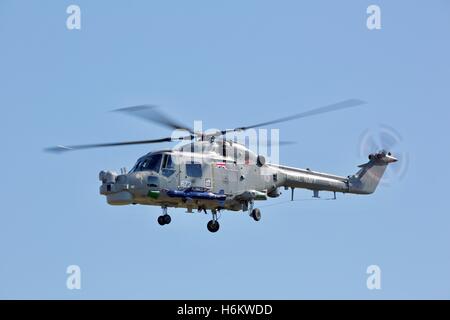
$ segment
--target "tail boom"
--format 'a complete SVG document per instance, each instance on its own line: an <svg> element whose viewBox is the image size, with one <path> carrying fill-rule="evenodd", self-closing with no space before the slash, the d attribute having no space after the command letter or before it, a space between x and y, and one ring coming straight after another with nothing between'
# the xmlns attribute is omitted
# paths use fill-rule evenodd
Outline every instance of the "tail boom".
<svg viewBox="0 0 450 320"><path fill-rule="evenodd" d="M344 177L307 170L282 166L277 166L279 186L291 188L301 188L316 191L326 191L347 193L356 194L372 194L376 189L388 165L397 161L390 153L383 151L369 156L369 162L358 167L362 168L355 174L348 177Z"/></svg>

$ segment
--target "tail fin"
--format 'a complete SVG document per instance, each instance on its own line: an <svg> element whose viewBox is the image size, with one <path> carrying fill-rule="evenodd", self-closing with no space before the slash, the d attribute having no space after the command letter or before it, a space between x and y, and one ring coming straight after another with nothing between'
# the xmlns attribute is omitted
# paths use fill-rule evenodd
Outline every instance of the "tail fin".
<svg viewBox="0 0 450 320"><path fill-rule="evenodd" d="M392 156L390 152L382 151L375 154L371 154L369 157L369 162L365 164L358 166L361 168L354 176L350 177L349 182L350 193L363 194L372 194L376 189L389 163L393 163L399 161L394 157Z"/></svg>

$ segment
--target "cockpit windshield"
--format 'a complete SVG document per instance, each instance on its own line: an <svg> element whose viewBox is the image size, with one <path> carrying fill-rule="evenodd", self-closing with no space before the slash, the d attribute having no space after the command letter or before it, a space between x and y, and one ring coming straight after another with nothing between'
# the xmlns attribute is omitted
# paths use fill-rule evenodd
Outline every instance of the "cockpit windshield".
<svg viewBox="0 0 450 320"><path fill-rule="evenodd" d="M139 160L135 165L131 171L131 172L146 171L152 171L159 172L161 164L162 156L162 154L154 154Z"/></svg>

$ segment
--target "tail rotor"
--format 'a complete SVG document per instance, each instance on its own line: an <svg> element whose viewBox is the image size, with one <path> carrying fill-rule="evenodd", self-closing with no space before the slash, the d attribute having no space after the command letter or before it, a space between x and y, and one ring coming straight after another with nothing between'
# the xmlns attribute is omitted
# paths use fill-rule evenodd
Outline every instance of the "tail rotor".
<svg viewBox="0 0 450 320"><path fill-rule="evenodd" d="M380 154L385 154L387 158L388 163L397 162L395 161L390 161L389 157L395 156L399 163L393 166L389 166L380 181L380 185L389 185L394 182L403 178L407 170L409 162L409 157L407 152L403 148L403 140L401 135L396 130L389 126L385 125L381 125L375 128L368 129L361 135L358 152L360 157L367 157L368 154L370 158Z"/></svg>

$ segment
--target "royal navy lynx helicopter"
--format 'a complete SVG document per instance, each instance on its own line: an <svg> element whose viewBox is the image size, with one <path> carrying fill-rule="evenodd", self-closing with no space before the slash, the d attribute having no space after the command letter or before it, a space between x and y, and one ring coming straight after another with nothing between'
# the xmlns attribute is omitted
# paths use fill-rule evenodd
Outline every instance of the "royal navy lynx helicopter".
<svg viewBox="0 0 450 320"><path fill-rule="evenodd" d="M255 207L255 203L280 196L279 188L292 189L292 201L295 187L312 190L314 197L319 197L319 191L326 191L353 194L370 194L374 192L388 165L398 160L387 151L381 150L369 155L369 161L361 166L357 173L346 177L269 163L263 155L258 155L243 144L227 138L229 134L329 112L361 105L365 102L355 99L351 99L290 116L248 126L210 132L197 132L173 120L153 106L146 105L124 108L115 110L158 123L174 130L182 130L188 133L184 136L176 138L172 136L159 139L83 145L49 147L46 151L59 152L104 147L159 143L183 140L184 144L175 148L153 151L141 157L130 171L123 169L119 174L112 171L100 171L99 178L101 182L100 194L105 195L108 204L115 205L141 204L162 207L162 213L157 220L160 225L167 225L172 221L167 208L184 208L191 214L194 210L205 213L211 212L212 218L207 224L207 229L211 232L219 231L218 213L224 210L247 212L256 222L261 220L261 211Z"/></svg>

